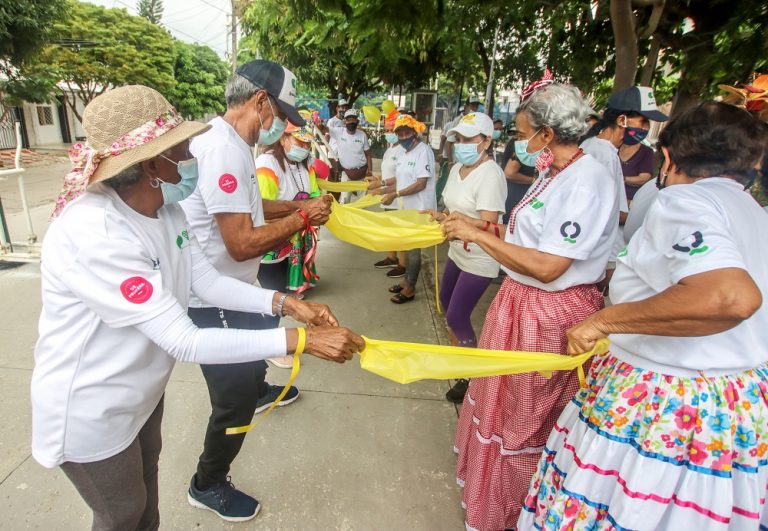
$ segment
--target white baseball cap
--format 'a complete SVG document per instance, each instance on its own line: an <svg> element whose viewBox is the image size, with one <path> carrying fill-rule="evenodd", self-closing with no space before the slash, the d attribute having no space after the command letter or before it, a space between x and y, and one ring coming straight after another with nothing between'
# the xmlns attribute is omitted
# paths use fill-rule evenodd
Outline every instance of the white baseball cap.
<svg viewBox="0 0 768 531"><path fill-rule="evenodd" d="M456 126L449 130L446 136L450 139L450 135L459 134L465 137L470 138L481 134L487 137L491 137L494 129L492 120L487 114L478 112L474 113L469 113L461 118L459 122Z"/></svg>
<svg viewBox="0 0 768 531"><path fill-rule="evenodd" d="M350 108L345 112L344 117L344 118L353 117L355 118L359 118L359 114L356 108Z"/></svg>
<svg viewBox="0 0 768 531"><path fill-rule="evenodd" d="M349 104L347 100L342 98L338 100L337 106L349 106Z"/></svg>

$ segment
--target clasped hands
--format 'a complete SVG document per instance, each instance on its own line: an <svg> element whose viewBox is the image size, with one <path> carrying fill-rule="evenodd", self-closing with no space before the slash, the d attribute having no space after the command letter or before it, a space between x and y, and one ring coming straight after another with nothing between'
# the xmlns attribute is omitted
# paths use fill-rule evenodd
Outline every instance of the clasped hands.
<svg viewBox="0 0 768 531"><path fill-rule="evenodd" d="M338 320L327 305L301 300L294 297L288 297L285 301L284 310L285 314L307 325L305 351L310 354L323 359L339 363L343 363L365 348L365 343L362 337L348 329L340 326Z"/></svg>

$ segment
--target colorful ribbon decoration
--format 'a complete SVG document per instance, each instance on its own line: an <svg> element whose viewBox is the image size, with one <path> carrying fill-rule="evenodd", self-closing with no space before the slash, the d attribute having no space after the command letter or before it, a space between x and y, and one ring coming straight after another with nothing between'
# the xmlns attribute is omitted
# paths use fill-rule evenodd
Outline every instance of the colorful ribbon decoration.
<svg viewBox="0 0 768 531"><path fill-rule="evenodd" d="M383 341L364 338L367 346L360 354L361 368L378 375L401 384L405 384L425 379L436 379L440 380L464 378L474 378L536 372L550 378L552 371L569 371L577 368L581 385L585 385L583 365L590 357L608 352L609 341L605 339L598 341L592 351L576 356L537 352L507 351L437 345Z"/></svg>
<svg viewBox="0 0 768 531"><path fill-rule="evenodd" d="M255 427L267 417L284 397L290 389L297 377L300 371L300 357L304 350L306 343L306 330L303 328L297 328L298 335L297 346L293 356L293 364L290 376L283 390L258 421L245 426L226 428L225 435L234 435L246 433Z"/></svg>
<svg viewBox="0 0 768 531"><path fill-rule="evenodd" d="M317 250L318 236L318 229L311 224L307 214L303 209L299 209L298 212L305 222L305 227L299 234L300 243L303 246L308 235L311 242L310 250L303 255L302 272L306 282L296 291L297 295L309 289L312 280L319 280L320 277L312 270Z"/></svg>
<svg viewBox="0 0 768 531"><path fill-rule="evenodd" d="M362 180L356 181L334 182L320 179L317 182L319 188L324 191L341 193L342 192L355 192L368 190L369 181Z"/></svg>

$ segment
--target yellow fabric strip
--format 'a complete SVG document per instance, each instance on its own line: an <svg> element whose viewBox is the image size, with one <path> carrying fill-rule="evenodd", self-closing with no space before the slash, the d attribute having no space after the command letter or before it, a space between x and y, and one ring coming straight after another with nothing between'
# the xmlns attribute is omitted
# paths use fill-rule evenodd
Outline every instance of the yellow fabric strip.
<svg viewBox="0 0 768 531"><path fill-rule="evenodd" d="M438 314L442 316L443 312L439 297L439 278L438 255L438 250L436 244L434 247L434 260L433 273L435 277L435 287L436 309Z"/></svg>
<svg viewBox="0 0 768 531"><path fill-rule="evenodd" d="M378 195L366 195L361 198L351 203L347 203L345 206L349 208L363 209L380 204L382 196Z"/></svg>
<svg viewBox="0 0 768 531"><path fill-rule="evenodd" d="M318 187L322 190L330 192L353 192L368 190L368 182L364 180L356 181L338 182L334 182L321 179L317 181Z"/></svg>
<svg viewBox="0 0 768 531"><path fill-rule="evenodd" d="M373 212L345 205L334 203L331 214L326 226L337 239L376 252L405 251L413 249L430 247L443 242L445 238L438 223L430 220L428 214L421 214L415 210L401 210L389 212Z"/></svg>
<svg viewBox="0 0 768 531"><path fill-rule="evenodd" d="M361 368L398 383L405 384L424 379L450 379L483 377L535 372L540 372L546 376L553 371L570 371L581 367L591 357L608 351L608 339L600 340L591 352L575 356L547 353L492 350L449 346L382 341L365 338L366 347L360 354ZM584 372L580 369L579 376L580 380L584 386Z"/></svg>
<svg viewBox="0 0 768 531"><path fill-rule="evenodd" d="M261 415L258 421L245 426L226 428L225 435L233 435L246 433L255 427L267 417L284 397L295 381L300 371L300 357L304 350L306 339L306 332L304 328L297 328L298 336L297 347L293 355L293 365L289 379L283 390L262 416Z"/></svg>

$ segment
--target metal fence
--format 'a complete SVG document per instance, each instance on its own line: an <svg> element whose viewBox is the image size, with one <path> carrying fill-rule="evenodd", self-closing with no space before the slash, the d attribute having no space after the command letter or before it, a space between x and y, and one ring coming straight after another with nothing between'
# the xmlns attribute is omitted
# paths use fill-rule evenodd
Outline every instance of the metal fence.
<svg viewBox="0 0 768 531"><path fill-rule="evenodd" d="M14 149L16 146L15 121L15 113L13 109L10 110L0 123L0 149ZM5 109L1 103L0 106L0 117L5 113Z"/></svg>

